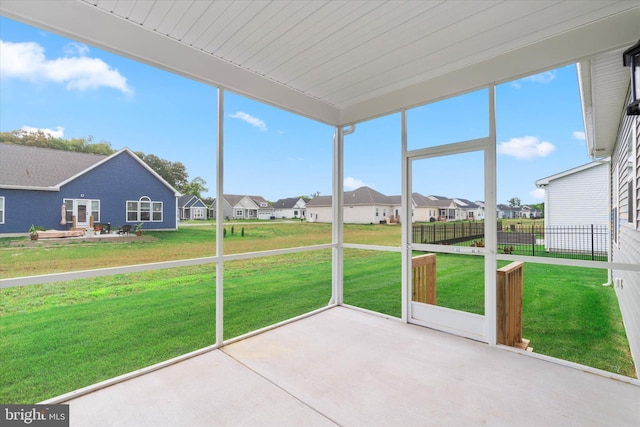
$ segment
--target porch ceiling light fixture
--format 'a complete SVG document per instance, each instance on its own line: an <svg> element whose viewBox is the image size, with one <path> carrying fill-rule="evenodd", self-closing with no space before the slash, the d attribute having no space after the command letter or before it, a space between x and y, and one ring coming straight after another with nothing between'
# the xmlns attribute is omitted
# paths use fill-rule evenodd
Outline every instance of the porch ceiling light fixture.
<svg viewBox="0 0 640 427"><path fill-rule="evenodd" d="M623 65L631 67L631 101L627 107L627 115L640 115L640 100L639 96L640 84L640 40L636 44L632 46L623 53Z"/></svg>

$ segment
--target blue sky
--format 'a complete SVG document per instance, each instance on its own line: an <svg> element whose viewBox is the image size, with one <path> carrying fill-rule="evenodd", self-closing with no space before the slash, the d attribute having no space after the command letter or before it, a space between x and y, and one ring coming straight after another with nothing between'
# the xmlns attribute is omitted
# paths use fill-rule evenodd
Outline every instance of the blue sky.
<svg viewBox="0 0 640 427"><path fill-rule="evenodd" d="M210 190L203 195L215 196L217 93L216 89L131 60L0 17L0 131L23 129L43 129L58 137L69 138L93 136L94 142L109 141L114 149L126 148L184 163L191 179L202 176ZM585 145L575 66L568 66L497 86L496 105L498 156L498 203L506 203L510 197L519 197L525 204L543 201L534 184L535 180L589 162ZM261 195L269 200L316 193L330 194L333 128L231 93L225 93L225 193ZM367 185L387 195L400 194L400 114L395 114L356 125L355 133L345 138L345 191ZM487 90L408 111L408 144L411 149L487 136ZM415 161L412 180L414 191L475 200L482 199L481 152L447 158Z"/></svg>

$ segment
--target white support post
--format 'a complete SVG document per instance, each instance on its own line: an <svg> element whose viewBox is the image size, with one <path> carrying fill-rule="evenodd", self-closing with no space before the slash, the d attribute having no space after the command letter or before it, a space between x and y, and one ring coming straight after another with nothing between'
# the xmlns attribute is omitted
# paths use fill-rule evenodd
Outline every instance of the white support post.
<svg viewBox="0 0 640 427"><path fill-rule="evenodd" d="M411 251L411 244L410 231L412 228L411 203L411 186L408 173L410 169L407 154L407 147L406 112L404 109L401 114L401 172L402 176L401 189L401 258L401 318L404 323L407 323L409 318L411 285L410 273Z"/></svg>
<svg viewBox="0 0 640 427"><path fill-rule="evenodd" d="M343 208L344 204L343 197L344 192L343 187L344 162L343 153L343 140L344 136L342 127L338 126L335 132L333 144L333 156L332 207L333 211L332 232L332 296L329 304L341 305L344 301L343 296L343 267L344 241Z"/></svg>
<svg viewBox="0 0 640 427"><path fill-rule="evenodd" d="M486 328L485 335L489 345L496 345L497 339L497 325L496 276L497 262L496 258L497 248L497 171L496 154L497 150L496 143L495 98L495 85L489 85L489 142L485 151L485 234L485 246L487 250L485 254L485 322Z"/></svg>
<svg viewBox="0 0 640 427"><path fill-rule="evenodd" d="M216 258L217 256L216 268L216 346L223 346L224 328L224 294L223 277L224 269L223 254L224 241L223 237L224 233L224 203L223 190L224 140L224 90L218 87L218 92L217 107L218 111L217 120L217 145L216 196Z"/></svg>

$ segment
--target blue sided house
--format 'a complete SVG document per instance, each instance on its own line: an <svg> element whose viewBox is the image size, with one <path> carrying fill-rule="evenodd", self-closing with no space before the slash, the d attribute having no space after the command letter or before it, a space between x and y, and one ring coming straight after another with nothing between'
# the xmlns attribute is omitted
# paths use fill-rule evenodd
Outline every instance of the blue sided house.
<svg viewBox="0 0 640 427"><path fill-rule="evenodd" d="M113 227L143 223L143 229L160 230L175 230L177 226L176 212L179 193L129 149L125 148L111 155L107 156L9 144L0 144L0 233L26 233L32 224L47 230L64 230L88 228L93 223L108 224Z"/></svg>
<svg viewBox="0 0 640 427"><path fill-rule="evenodd" d="M207 211L208 209L205 203L199 198L193 195L186 194L178 198L178 215L180 220L207 220Z"/></svg>

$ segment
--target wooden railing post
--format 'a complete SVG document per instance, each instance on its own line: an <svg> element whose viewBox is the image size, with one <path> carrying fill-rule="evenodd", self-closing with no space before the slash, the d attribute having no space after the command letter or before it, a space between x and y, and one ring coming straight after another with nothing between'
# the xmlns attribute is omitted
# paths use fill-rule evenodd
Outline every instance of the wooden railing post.
<svg viewBox="0 0 640 427"><path fill-rule="evenodd" d="M412 300L418 302L435 305L436 303L436 254L424 254L426 255L417 256L412 258Z"/></svg>
<svg viewBox="0 0 640 427"><path fill-rule="evenodd" d="M522 312L524 280L524 262L513 262L497 270L497 343L516 347L528 350L529 340L523 339L522 334Z"/></svg>

